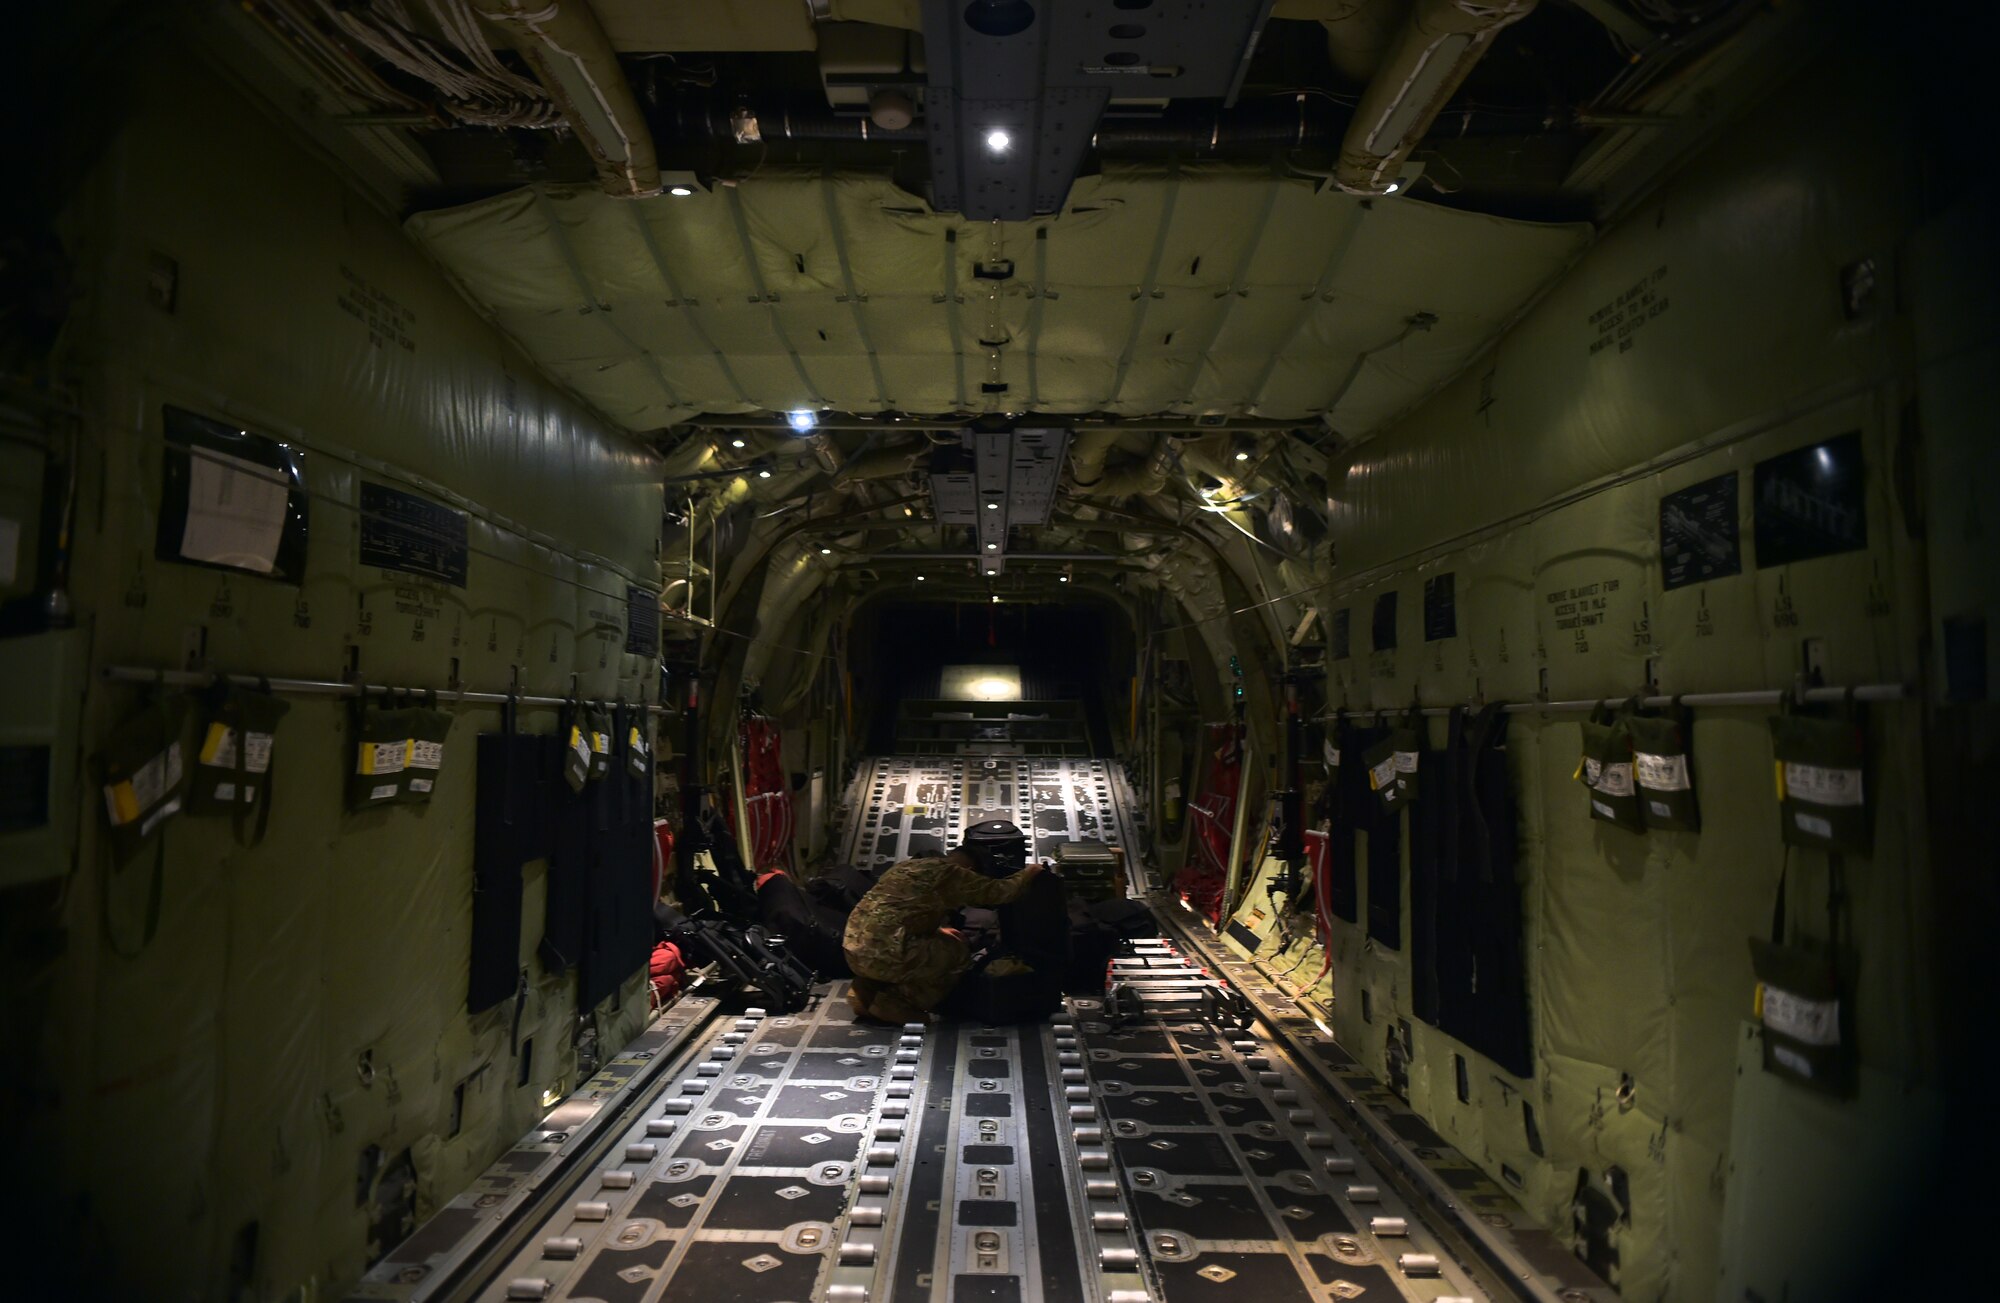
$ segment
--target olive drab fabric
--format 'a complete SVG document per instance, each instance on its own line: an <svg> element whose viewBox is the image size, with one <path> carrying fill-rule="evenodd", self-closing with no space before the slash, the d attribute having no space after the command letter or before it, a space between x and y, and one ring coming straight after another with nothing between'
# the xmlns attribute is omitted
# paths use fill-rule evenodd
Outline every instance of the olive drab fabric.
<svg viewBox="0 0 2000 1303"><path fill-rule="evenodd" d="M1419 767L1426 725L1419 709L1412 707L1390 732L1366 752L1367 782L1385 811L1398 811L1416 799L1419 791Z"/></svg>
<svg viewBox="0 0 2000 1303"><path fill-rule="evenodd" d="M350 810L358 811L396 803L400 798L409 765L411 734L409 711L400 707L378 706L363 697L355 701L350 711L353 729L352 760L348 774L348 803Z"/></svg>
<svg viewBox="0 0 2000 1303"><path fill-rule="evenodd" d="M1614 713L1601 706L1582 725L1582 753L1575 777L1588 789L1590 817L1635 832L1643 831L1646 825L1641 810L1634 773L1634 747L1630 728L1631 716L1629 706Z"/></svg>
<svg viewBox="0 0 2000 1303"><path fill-rule="evenodd" d="M1700 824L1693 782L1691 751L1691 721L1685 709L1677 707L1664 716L1635 715L1627 722L1633 749L1633 771L1643 822L1650 829L1698 832Z"/></svg>
<svg viewBox="0 0 2000 1303"><path fill-rule="evenodd" d="M182 736L187 716L187 701L177 694L163 697L145 706L114 728L97 750L93 759L116 859L125 861L152 839L166 821L182 810L186 766Z"/></svg>
<svg viewBox="0 0 2000 1303"><path fill-rule="evenodd" d="M1868 854L1872 841L1872 814L1864 781L1866 739L1862 722L1852 718L1827 718L1789 712L1770 718L1774 750L1776 788L1780 806L1782 839L1800 847Z"/></svg>
<svg viewBox="0 0 2000 1303"><path fill-rule="evenodd" d="M220 680L205 696L189 793L189 812L196 815L233 814L237 841L249 844L262 840L268 824L270 805L270 778L277 726L290 706L267 691L248 690ZM247 816L255 812L255 834L245 841Z"/></svg>

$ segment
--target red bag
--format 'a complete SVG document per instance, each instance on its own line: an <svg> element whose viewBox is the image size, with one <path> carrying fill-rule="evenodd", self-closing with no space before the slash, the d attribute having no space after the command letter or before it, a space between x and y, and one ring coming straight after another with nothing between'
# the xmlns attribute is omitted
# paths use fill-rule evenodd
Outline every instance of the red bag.
<svg viewBox="0 0 2000 1303"><path fill-rule="evenodd" d="M679 993L685 971L685 962L677 944L663 940L654 947L650 963L650 972L656 1007L663 1007L673 1001Z"/></svg>

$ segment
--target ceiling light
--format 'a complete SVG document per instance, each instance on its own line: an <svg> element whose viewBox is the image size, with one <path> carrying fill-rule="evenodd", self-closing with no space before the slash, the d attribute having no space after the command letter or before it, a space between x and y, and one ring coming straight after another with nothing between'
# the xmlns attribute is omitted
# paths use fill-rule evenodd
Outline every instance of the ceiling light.
<svg viewBox="0 0 2000 1303"><path fill-rule="evenodd" d="M1059 582L1064 583L1070 582L1070 577L1067 575L1058 576Z"/></svg>
<svg viewBox="0 0 2000 1303"><path fill-rule="evenodd" d="M905 506L903 509L903 514L907 517L914 517L914 511L912 507Z"/></svg>
<svg viewBox="0 0 2000 1303"><path fill-rule="evenodd" d="M821 547L819 550L821 555L831 555L832 551L831 547Z"/></svg>
<svg viewBox="0 0 2000 1303"><path fill-rule="evenodd" d="M998 543L990 542L985 545L987 550L998 550Z"/></svg>
<svg viewBox="0 0 2000 1303"><path fill-rule="evenodd" d="M1001 599L999 595L996 594L991 597L991 602L995 604L1000 603Z"/></svg>
<svg viewBox="0 0 2000 1303"><path fill-rule="evenodd" d="M1249 460L1251 455L1248 451L1239 451L1235 453L1235 460L1239 462L1244 462Z"/></svg>
<svg viewBox="0 0 2000 1303"><path fill-rule="evenodd" d="M1000 505L996 502L989 502L985 504L987 510L998 510Z"/></svg>
<svg viewBox="0 0 2000 1303"><path fill-rule="evenodd" d="M674 197L690 197L694 192L692 188L684 185L674 185L668 188L668 193Z"/></svg>
<svg viewBox="0 0 2000 1303"><path fill-rule="evenodd" d="M731 439L731 446L736 449L743 449L747 446L745 440L740 437Z"/></svg>
<svg viewBox="0 0 2000 1303"><path fill-rule="evenodd" d="M989 569L985 572L987 576L996 576L998 572L996 569Z"/></svg>
<svg viewBox="0 0 2000 1303"><path fill-rule="evenodd" d="M794 409L787 414L787 420L792 429L799 432L809 431L815 427L817 422L816 414L811 409Z"/></svg>
<svg viewBox="0 0 2000 1303"><path fill-rule="evenodd" d="M1007 130L996 128L988 131L984 139L986 147L993 154L998 155L1006 153L1011 145L1011 137Z"/></svg>
<svg viewBox="0 0 2000 1303"><path fill-rule="evenodd" d="M1401 182L1391 182L1386 185L1384 193L1389 194L1396 193L1401 187Z"/></svg>
<svg viewBox="0 0 2000 1303"><path fill-rule="evenodd" d="M922 582L926 580L926 576L920 574L916 576L916 582Z"/></svg>
<svg viewBox="0 0 2000 1303"><path fill-rule="evenodd" d="M772 477L772 472L768 469L763 469L758 472L759 479L768 479Z"/></svg>

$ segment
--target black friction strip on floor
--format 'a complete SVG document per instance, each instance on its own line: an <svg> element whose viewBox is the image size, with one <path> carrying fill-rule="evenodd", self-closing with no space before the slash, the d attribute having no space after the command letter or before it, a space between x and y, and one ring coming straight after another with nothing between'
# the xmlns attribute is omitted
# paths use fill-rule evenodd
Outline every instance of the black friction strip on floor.
<svg viewBox="0 0 2000 1303"><path fill-rule="evenodd" d="M931 1294L928 1278L934 1269L945 1174L950 1161L947 1149L950 1133L957 1040L956 1028L938 1025L927 1033L932 1061L927 1081L924 1111L918 1130L915 1161L900 1202L901 1226L894 1245L895 1258L888 1295L892 1303L928 1303Z"/></svg>
<svg viewBox="0 0 2000 1303"><path fill-rule="evenodd" d="M1033 1220L1042 1278L1037 1296L1052 1303L1083 1303L1084 1298L1072 1219L1089 1213L1070 1208L1068 1183L1064 1178L1066 1163L1059 1144L1046 1059L1039 1027L1022 1027L1020 1036L1021 1088L1034 1184Z"/></svg>

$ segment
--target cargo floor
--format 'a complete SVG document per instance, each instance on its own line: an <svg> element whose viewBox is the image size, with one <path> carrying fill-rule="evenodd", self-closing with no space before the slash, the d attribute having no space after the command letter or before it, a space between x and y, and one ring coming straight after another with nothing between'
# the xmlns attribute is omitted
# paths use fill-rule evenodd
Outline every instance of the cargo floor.
<svg viewBox="0 0 2000 1303"><path fill-rule="evenodd" d="M1254 1296L1257 1303L1488 1298L1498 1290L1553 1300L1549 1282L1469 1252L1448 1208L1404 1202L1419 1186L1390 1180L1313 1050L1295 1058L1275 1032L1297 1019L1257 1003L1266 993L1173 917L1162 940L1133 941L1113 963L1105 998L1073 998L1047 1024L874 1026L852 1022L841 983L821 984L798 1013L724 1013L706 989L672 1007L650 1032L374 1270L353 1297L408 1300L533 1299L634 1303L697 1297L722 1303L1024 1303L1187 1303ZM964 756L879 758L864 765L849 796L845 859L875 865L942 849L979 818L1007 818L1036 831L1040 854L1076 837L1127 845L1123 773L1101 761Z"/></svg>
<svg viewBox="0 0 2000 1303"><path fill-rule="evenodd" d="M374 1278L356 1297L594 1300L617 1303L696 1297L732 1303L822 1299L843 1303L968 1303L1044 1299L1056 1303L1193 1303L1248 1289L1263 1303L1353 1298L1429 1300L1485 1294L1327 1119L1308 1086L1258 1038L1187 1009L1133 1012L1113 1023L1103 1001L1077 1000L1047 1025L888 1027L852 1023L837 983L820 988L811 1007L792 1016L716 1014L671 1057L598 1151L478 1265L436 1293ZM1160 943L1150 964L1179 964Z"/></svg>

